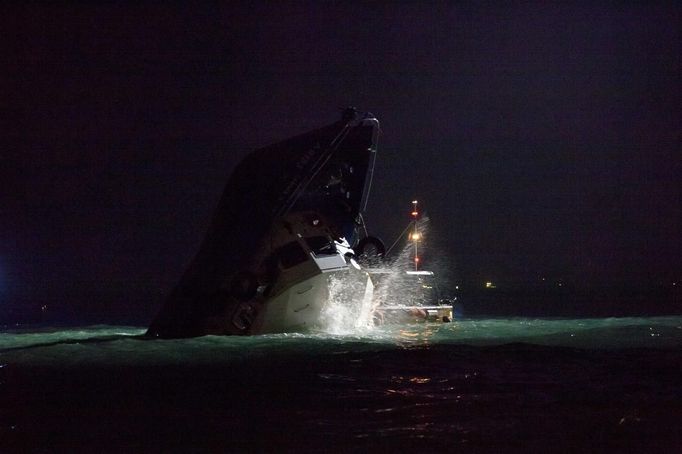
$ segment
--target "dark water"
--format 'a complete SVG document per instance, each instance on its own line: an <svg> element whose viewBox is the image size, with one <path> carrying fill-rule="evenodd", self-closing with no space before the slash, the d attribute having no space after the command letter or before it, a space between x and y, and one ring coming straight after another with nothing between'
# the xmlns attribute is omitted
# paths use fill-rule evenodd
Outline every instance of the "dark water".
<svg viewBox="0 0 682 454"><path fill-rule="evenodd" d="M109 326L9 331L0 334L0 452L557 452L682 452L682 317L602 319L490 319L388 327L342 335L321 333L260 336L246 338L210 336L187 340L141 340L142 328Z"/></svg>

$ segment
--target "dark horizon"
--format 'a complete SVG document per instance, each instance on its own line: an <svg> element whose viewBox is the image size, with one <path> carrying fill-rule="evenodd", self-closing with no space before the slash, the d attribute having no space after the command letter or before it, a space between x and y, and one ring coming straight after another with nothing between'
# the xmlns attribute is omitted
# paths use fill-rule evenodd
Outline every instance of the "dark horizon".
<svg viewBox="0 0 682 454"><path fill-rule="evenodd" d="M404 2L400 4L285 2L187 6L151 4L11 4L0 7L3 33L2 102L4 108L0 208L0 320L49 306L51 316L74 320L86 314L96 319L133 312L151 317L196 252L231 170L249 151L335 121L341 107L352 106L375 113L383 130L366 219L373 233L391 243L409 219L410 200L419 199L431 218L430 258L447 280L481 290L486 280L498 283L498 288L534 288L544 279L589 293L606 288L614 298L633 288L667 289L666 309L679 313L682 260L682 177L680 166L680 105L681 7L673 2L633 5L575 3L571 5L495 5ZM661 301L653 292L651 300L641 299L641 313L660 313Z"/></svg>

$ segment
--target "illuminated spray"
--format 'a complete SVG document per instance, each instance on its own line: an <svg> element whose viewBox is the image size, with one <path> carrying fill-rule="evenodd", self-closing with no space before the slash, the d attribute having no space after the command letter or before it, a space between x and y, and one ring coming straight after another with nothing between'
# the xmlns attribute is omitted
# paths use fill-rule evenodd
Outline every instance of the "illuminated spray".
<svg viewBox="0 0 682 454"><path fill-rule="evenodd" d="M346 274L328 275L328 300L321 312L322 327L323 331L333 334L360 334L373 328L372 315L374 308L374 303L371 294L374 286L370 283L368 288L362 289L363 283L359 281L357 277Z"/></svg>
<svg viewBox="0 0 682 454"><path fill-rule="evenodd" d="M407 296L411 293L415 284L410 280L405 280L405 271L413 269L418 271L421 259L418 254L421 249L423 253L430 219L426 216L421 216L418 207L418 201L414 200L411 215L410 223L393 245L389 248L389 252L403 238L407 238L401 250L394 259L381 265L382 275L372 277L377 280L373 298L361 298L357 296L363 293L357 290L348 292L349 287L359 285L356 278L342 274L329 276L328 287L329 291L327 303L323 306L321 317L322 323L320 327L324 332L339 335L366 334L374 327L373 318L374 310L382 305L399 306L410 306L414 304ZM377 279L382 279L380 284Z"/></svg>
<svg viewBox="0 0 682 454"><path fill-rule="evenodd" d="M384 273L380 277L382 283L375 288L375 300L379 305L398 306L409 306L413 305L408 296L413 293L415 282L410 279L406 279L405 271L417 268L420 263L414 260L419 250L424 251L427 245L425 240L428 236L429 219L426 215L412 220L408 226L407 235L403 233L400 237L408 239L394 259L384 265ZM419 246L415 247L414 234L418 235Z"/></svg>

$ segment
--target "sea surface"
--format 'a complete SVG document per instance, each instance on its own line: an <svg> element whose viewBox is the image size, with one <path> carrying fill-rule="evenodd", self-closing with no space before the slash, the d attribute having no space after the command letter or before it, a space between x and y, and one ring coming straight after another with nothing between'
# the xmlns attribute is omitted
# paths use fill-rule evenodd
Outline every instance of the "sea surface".
<svg viewBox="0 0 682 454"><path fill-rule="evenodd" d="M487 318L357 329L346 332L318 332L240 337L209 336L180 340L150 340L143 337L144 327L122 326L46 327L5 327L0 333L0 452L187 452L682 452L682 316L666 317L575 319Z"/></svg>

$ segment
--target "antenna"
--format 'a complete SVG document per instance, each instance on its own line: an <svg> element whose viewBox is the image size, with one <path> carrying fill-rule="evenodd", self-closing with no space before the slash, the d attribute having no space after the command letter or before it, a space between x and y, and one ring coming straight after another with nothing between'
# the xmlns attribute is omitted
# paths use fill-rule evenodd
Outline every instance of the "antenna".
<svg viewBox="0 0 682 454"><path fill-rule="evenodd" d="M411 214L413 218L413 232L411 236L411 240L413 241L414 249L414 263L415 271L418 271L419 263L420 260L418 254L418 243L421 237L420 233L418 230L418 214L419 216L418 207L418 203L417 199L412 201L413 209Z"/></svg>

